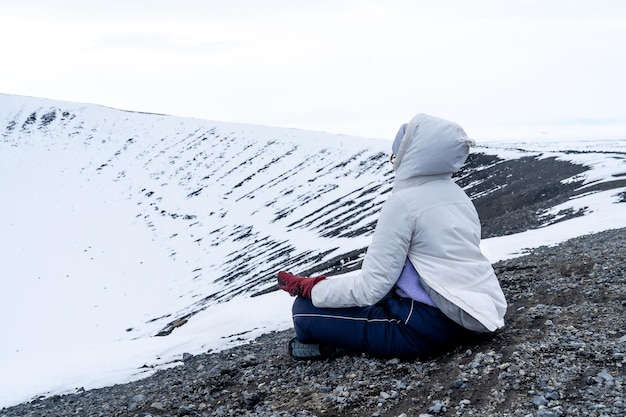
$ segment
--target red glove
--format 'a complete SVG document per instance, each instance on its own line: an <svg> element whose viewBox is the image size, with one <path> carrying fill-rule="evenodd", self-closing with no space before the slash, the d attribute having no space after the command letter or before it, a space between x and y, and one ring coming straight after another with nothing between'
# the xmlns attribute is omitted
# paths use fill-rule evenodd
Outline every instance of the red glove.
<svg viewBox="0 0 626 417"><path fill-rule="evenodd" d="M301 296L310 299L313 286L326 278L326 276L308 277L301 277L281 270L278 274L278 284L279 288L287 292L292 296Z"/></svg>

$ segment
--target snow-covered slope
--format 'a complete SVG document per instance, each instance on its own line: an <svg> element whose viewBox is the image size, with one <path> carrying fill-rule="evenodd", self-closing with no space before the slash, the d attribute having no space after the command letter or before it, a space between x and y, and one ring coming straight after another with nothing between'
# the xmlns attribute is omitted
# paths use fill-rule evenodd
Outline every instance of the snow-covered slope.
<svg viewBox="0 0 626 417"><path fill-rule="evenodd" d="M10 327L0 347L0 374L16 376L0 385L0 407L39 395L104 385L138 377L180 359L183 354L222 348L290 325L289 296L273 291L275 272L283 267L298 273L345 273L357 268L373 232L379 208L391 190L392 174L388 158L389 142L324 133L208 121L122 111L109 108L0 94L0 277L3 289L0 295L0 311ZM477 149L456 179L474 200L483 220L485 250L495 261L521 252L525 248L554 243L578 234L626 226L626 148L621 140L609 143L495 144Z"/></svg>

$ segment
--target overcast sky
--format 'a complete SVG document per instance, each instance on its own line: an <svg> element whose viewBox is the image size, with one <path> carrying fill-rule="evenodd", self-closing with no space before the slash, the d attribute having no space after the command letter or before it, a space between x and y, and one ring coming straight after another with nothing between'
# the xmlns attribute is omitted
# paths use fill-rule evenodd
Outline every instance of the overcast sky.
<svg viewBox="0 0 626 417"><path fill-rule="evenodd" d="M486 127L545 124L596 127L626 125L626 1L620 0L335 0L225 0L221 1L181 0L54 0L0 0L0 92L106 105L117 108L218 120L307 129L370 137L393 138L399 125L420 111L457 121L473 136L485 135Z"/></svg>

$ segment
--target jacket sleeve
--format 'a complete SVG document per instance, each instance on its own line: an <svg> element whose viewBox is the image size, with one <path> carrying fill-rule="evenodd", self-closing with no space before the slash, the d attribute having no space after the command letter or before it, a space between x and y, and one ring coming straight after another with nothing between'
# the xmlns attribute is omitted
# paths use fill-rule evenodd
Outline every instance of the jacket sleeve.
<svg viewBox="0 0 626 417"><path fill-rule="evenodd" d="M356 274L329 278L316 284L312 291L312 301L315 306L320 308L329 307L333 308L363 306L375 304L383 298L393 287L399 277L406 260L414 228L414 223L411 214L402 200L396 195L392 194L382 207L372 241L366 253L360 273Z"/></svg>

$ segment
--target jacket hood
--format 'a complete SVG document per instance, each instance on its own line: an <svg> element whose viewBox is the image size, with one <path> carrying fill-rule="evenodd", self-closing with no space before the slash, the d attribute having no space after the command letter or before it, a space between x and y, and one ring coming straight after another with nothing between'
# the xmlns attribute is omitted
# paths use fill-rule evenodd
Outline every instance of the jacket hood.
<svg viewBox="0 0 626 417"><path fill-rule="evenodd" d="M395 159L393 164L395 173L395 180L407 180L414 177L447 174L451 175L458 171L468 157L470 147L475 144L460 126L450 121L424 114L418 114L407 124L402 126L397 136L403 135L394 142Z"/></svg>

